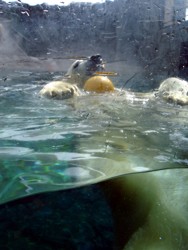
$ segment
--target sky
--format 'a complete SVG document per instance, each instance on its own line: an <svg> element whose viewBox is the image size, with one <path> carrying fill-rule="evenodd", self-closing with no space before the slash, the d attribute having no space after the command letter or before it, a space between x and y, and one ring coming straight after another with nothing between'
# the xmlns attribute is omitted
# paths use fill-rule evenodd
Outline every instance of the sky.
<svg viewBox="0 0 188 250"><path fill-rule="evenodd" d="M26 3L32 5L40 4L45 3L49 4L50 5L66 5L72 2L87 2L94 3L99 2L101 3L106 1L104 0L21 0L22 3ZM4 0L7 2L16 2L16 0ZM20 2L19 0L18 2Z"/></svg>

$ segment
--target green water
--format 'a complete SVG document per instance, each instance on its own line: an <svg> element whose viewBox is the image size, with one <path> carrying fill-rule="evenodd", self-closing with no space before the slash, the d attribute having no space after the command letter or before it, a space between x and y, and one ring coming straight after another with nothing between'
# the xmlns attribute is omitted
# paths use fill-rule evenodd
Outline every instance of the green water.
<svg viewBox="0 0 188 250"><path fill-rule="evenodd" d="M55 190L67 189L99 182L119 175L151 171L168 168L188 168L188 112L187 107L183 107L172 104L168 104L159 99L149 100L144 97L136 97L131 94L126 97L122 95L84 95L73 100L56 101L39 97L38 93L45 82L56 78L56 74L23 72L8 73L6 80L2 78L0 85L0 188L0 203L37 193Z"/></svg>

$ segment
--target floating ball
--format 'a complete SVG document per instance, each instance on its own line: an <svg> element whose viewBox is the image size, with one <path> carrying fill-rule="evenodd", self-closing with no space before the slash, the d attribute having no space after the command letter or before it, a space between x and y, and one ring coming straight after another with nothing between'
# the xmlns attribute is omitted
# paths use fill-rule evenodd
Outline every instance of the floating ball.
<svg viewBox="0 0 188 250"><path fill-rule="evenodd" d="M89 91L99 93L109 92L114 91L114 86L112 82L108 77L104 76L94 76L90 78L86 81L86 82L84 86L84 90L87 91Z"/></svg>

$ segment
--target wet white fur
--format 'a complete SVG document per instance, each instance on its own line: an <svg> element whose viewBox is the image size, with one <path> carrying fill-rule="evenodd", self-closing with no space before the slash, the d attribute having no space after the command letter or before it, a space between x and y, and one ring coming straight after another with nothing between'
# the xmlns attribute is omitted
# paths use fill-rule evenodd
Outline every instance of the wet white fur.
<svg viewBox="0 0 188 250"><path fill-rule="evenodd" d="M187 250L188 242L188 190L188 171L180 169L178 170L166 170L153 173L138 174L130 176L120 177L102 184L101 185L109 201L114 218L117 236L116 249L133 250Z"/></svg>
<svg viewBox="0 0 188 250"><path fill-rule="evenodd" d="M85 82L89 77L88 75L87 77L87 60L76 60L70 67L67 72L65 76L62 80L54 81L50 82L43 87L43 89L38 93L42 96L44 96L59 99L65 99L81 95L81 90L80 92L79 88L82 88ZM74 66L78 64L77 68Z"/></svg>
<svg viewBox="0 0 188 250"><path fill-rule="evenodd" d="M178 78L172 77L163 81L160 85L158 92L161 97L168 101L177 103L183 105L184 105L188 104L188 82Z"/></svg>

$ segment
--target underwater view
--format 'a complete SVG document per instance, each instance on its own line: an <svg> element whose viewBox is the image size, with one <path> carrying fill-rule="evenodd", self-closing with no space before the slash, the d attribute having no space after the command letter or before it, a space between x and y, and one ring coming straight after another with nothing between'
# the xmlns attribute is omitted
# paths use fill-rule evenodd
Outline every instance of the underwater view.
<svg viewBox="0 0 188 250"><path fill-rule="evenodd" d="M75 1L53 2L49 0L45 3L38 1L0 1L0 222L0 249L15 250L19 249L70 250L104 250L187 250L188 242L188 79L188 14L188 2L161 0L156 1L126 0Z"/></svg>

